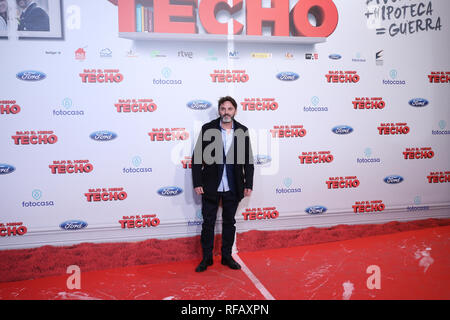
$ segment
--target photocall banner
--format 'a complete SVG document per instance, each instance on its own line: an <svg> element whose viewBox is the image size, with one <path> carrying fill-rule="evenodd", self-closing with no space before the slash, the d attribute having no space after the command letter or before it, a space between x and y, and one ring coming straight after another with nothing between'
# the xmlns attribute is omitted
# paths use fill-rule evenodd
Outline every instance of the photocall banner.
<svg viewBox="0 0 450 320"><path fill-rule="evenodd" d="M0 249L7 249L92 242L132 241L197 236L202 228L201 199L193 191L191 172L192 150L202 125L218 117L217 100L229 94L238 102L236 119L249 128L255 163L254 189L252 195L242 200L236 213L237 231L298 229L343 224L362 224L450 217L450 137L449 42L450 2L443 0L420 1L368 0L196 0L177 2L166 0L59 0L9 1L0 4L0 40L2 63L0 99L0 209ZM218 230L221 222L219 209Z"/></svg>

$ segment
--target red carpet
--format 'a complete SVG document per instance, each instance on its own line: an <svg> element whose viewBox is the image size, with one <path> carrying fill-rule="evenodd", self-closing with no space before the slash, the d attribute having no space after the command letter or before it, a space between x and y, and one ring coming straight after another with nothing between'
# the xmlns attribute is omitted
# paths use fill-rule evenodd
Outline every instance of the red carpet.
<svg viewBox="0 0 450 320"><path fill-rule="evenodd" d="M307 299L346 300L415 299L450 299L450 259L449 252L450 226L445 226L355 239L294 247L240 253L234 258L242 260L243 270L232 270L220 264L220 257L216 256L213 265L202 273L193 272L199 260L192 260L153 265L135 266L88 272L81 269L80 289L68 289L67 282L69 275L64 272L57 276L25 281L0 283L0 300L23 300L27 299L60 300L90 300L94 299L111 300L119 299L186 300L258 300L266 298L293 300ZM370 266L378 267L378 280L373 281L374 272L366 272Z"/></svg>
<svg viewBox="0 0 450 320"><path fill-rule="evenodd" d="M198 235L197 237L162 240L153 239L140 242L128 243L114 243L94 244L88 243L64 247L46 246L32 249L10 250L0 251L0 282L16 281L41 278L64 274L68 265L78 265L84 272L142 265L160 264L179 261L201 259L201 249ZM327 228L308 228L300 230L272 231L253 231L237 234L237 248L240 253L259 250L309 245L398 232L450 225L450 219L429 219L420 221L402 222L393 222L376 225L343 225ZM215 254L220 254L220 236L216 236Z"/></svg>

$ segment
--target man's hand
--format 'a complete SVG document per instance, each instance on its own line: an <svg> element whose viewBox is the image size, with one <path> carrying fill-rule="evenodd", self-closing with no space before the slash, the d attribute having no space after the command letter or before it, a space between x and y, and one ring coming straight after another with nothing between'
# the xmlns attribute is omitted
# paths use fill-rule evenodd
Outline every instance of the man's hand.
<svg viewBox="0 0 450 320"><path fill-rule="evenodd" d="M245 197L249 197L251 195L252 191L252 189L245 188L244 191L244 195Z"/></svg>
<svg viewBox="0 0 450 320"><path fill-rule="evenodd" d="M194 189L198 196L199 195L204 194L203 188L201 187L198 187L194 188Z"/></svg>

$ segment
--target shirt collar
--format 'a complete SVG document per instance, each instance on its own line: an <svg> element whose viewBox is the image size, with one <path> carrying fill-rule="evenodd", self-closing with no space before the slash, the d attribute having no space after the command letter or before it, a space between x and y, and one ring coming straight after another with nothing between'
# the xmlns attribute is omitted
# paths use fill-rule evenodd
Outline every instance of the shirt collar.
<svg viewBox="0 0 450 320"><path fill-rule="evenodd" d="M27 7L22 11L25 12L36 2L32 1L31 1Z"/></svg>

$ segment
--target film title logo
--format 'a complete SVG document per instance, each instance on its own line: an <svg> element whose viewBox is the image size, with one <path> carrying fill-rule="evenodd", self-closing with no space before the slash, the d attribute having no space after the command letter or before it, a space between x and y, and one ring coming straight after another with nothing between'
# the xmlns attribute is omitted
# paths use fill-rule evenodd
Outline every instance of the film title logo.
<svg viewBox="0 0 450 320"><path fill-rule="evenodd" d="M279 106L277 102L276 102L274 98L246 98L245 97L244 102L241 102L242 108L243 106L243 111L273 111L277 110Z"/></svg>
<svg viewBox="0 0 450 320"><path fill-rule="evenodd" d="M181 160L181 163L184 169L191 169L192 167L192 157L190 156L185 156L187 157L183 157L185 158Z"/></svg>
<svg viewBox="0 0 450 320"><path fill-rule="evenodd" d="M295 138L304 137L307 133L306 129L304 129L303 125L282 125L278 126L274 126L274 128L270 130L271 133L273 138Z"/></svg>
<svg viewBox="0 0 450 320"><path fill-rule="evenodd" d="M121 201L126 199L127 197L127 192L124 191L124 188L98 188L94 189L90 189L88 190L89 192L84 194L86 197L87 202L113 201Z"/></svg>
<svg viewBox="0 0 450 320"><path fill-rule="evenodd" d="M446 71L448 72L432 72L428 75L429 83L449 83L450 81L450 72Z"/></svg>
<svg viewBox="0 0 450 320"><path fill-rule="evenodd" d="M23 225L23 222L15 222L13 223L0 223L0 237L21 236L26 234L27 232L27 227Z"/></svg>
<svg viewBox="0 0 450 320"><path fill-rule="evenodd" d="M119 98L118 103L114 104L115 108L118 113L127 113L134 112L132 113L143 112L152 112L156 111L158 107L157 107L156 103L154 103L153 99L120 99Z"/></svg>
<svg viewBox="0 0 450 320"><path fill-rule="evenodd" d="M79 74L83 83L119 83L123 81L124 77L118 69L84 69L83 72Z"/></svg>
<svg viewBox="0 0 450 320"><path fill-rule="evenodd" d="M326 181L327 187L329 189L338 189L353 188L357 188L360 184L360 182L356 176L350 176L346 177L330 177L328 181Z"/></svg>
<svg viewBox="0 0 450 320"><path fill-rule="evenodd" d="M251 220L266 220L275 219L279 217L279 213L276 208L277 207L267 207L265 208L248 208L241 214L244 216L244 220L246 221Z"/></svg>
<svg viewBox="0 0 450 320"><path fill-rule="evenodd" d="M67 174L80 173L89 173L93 171L93 165L88 161L90 160L64 160L60 161L53 161L53 164L49 165L52 174L64 174L69 173Z"/></svg>
<svg viewBox="0 0 450 320"><path fill-rule="evenodd" d="M408 134L410 131L410 127L406 124L408 123L381 123L379 127L377 127L378 131L379 131L379 135L401 135Z"/></svg>
<svg viewBox="0 0 450 320"><path fill-rule="evenodd" d="M375 200L373 201L356 201L354 205L352 205L353 211L355 213L368 213L381 212L385 210L385 204L383 204L383 201L379 200Z"/></svg>
<svg viewBox="0 0 450 320"><path fill-rule="evenodd" d="M122 220L119 220L122 229L126 229L126 228L130 229L137 228L146 228L157 227L160 223L160 219L154 214L150 215L145 215L127 216L123 216Z"/></svg>
<svg viewBox="0 0 450 320"><path fill-rule="evenodd" d="M21 111L21 107L19 106L15 100L0 100L0 114L16 114L20 112Z"/></svg>
<svg viewBox="0 0 450 320"><path fill-rule="evenodd" d="M450 182L450 171L445 171L447 172L429 172L431 173L427 176L428 182L429 183L446 183Z"/></svg>
<svg viewBox="0 0 450 320"><path fill-rule="evenodd" d="M272 25L271 35L281 37L297 37L327 37L333 33L337 26L339 18L337 8L332 0L300 0L290 9L290 0L284 0L272 1L270 8L264 8L261 1L248 1L234 0L230 6L230 1L224 0L203 1L199 2L192 0L178 1L161 0L153 2L153 33L174 33L197 34L199 29L204 29L207 34L228 34L228 23L232 21L233 29L232 34L242 34L245 26L246 35L261 36L265 25ZM134 3L130 4L126 1L111 1L119 6L119 22L119 32L136 32L136 23L128 23L129 16L135 12ZM216 13L222 10L226 11L230 17L227 21L217 21ZM312 26L308 19L308 14L313 14L317 22L317 26ZM245 21L238 21L231 17L245 12Z"/></svg>
<svg viewBox="0 0 450 320"><path fill-rule="evenodd" d="M210 74L213 83L245 83L250 80L249 79L249 75L247 74L245 70L214 70L214 72Z"/></svg>
<svg viewBox="0 0 450 320"><path fill-rule="evenodd" d="M379 110L385 108L386 104L381 97L375 97L371 98L365 97L361 97L363 98L356 98L352 101L353 107L353 109L358 110L371 110L375 109Z"/></svg>
<svg viewBox="0 0 450 320"><path fill-rule="evenodd" d="M58 141L58 137L54 133L53 131L17 131L16 134L12 136L15 145L26 145L33 144L31 145L42 144L54 144Z"/></svg>
<svg viewBox="0 0 450 320"><path fill-rule="evenodd" d="M431 147L425 147L421 148L405 148L407 149L403 152L404 158L405 159L431 159L433 158L435 154Z"/></svg>
<svg viewBox="0 0 450 320"><path fill-rule="evenodd" d="M299 156L300 162L300 164L315 164L326 163L330 163L334 160L334 156L331 153L331 151L321 151L315 152L317 151L314 151L310 152L302 152L302 155Z"/></svg>
<svg viewBox="0 0 450 320"><path fill-rule="evenodd" d="M148 133L149 136L151 141L172 141L185 140L189 139L189 132L184 128L154 128L151 130L153 131Z"/></svg>
<svg viewBox="0 0 450 320"><path fill-rule="evenodd" d="M360 81L360 77L357 73L357 71L329 71L329 73L325 75L326 78L328 83L357 83Z"/></svg>

